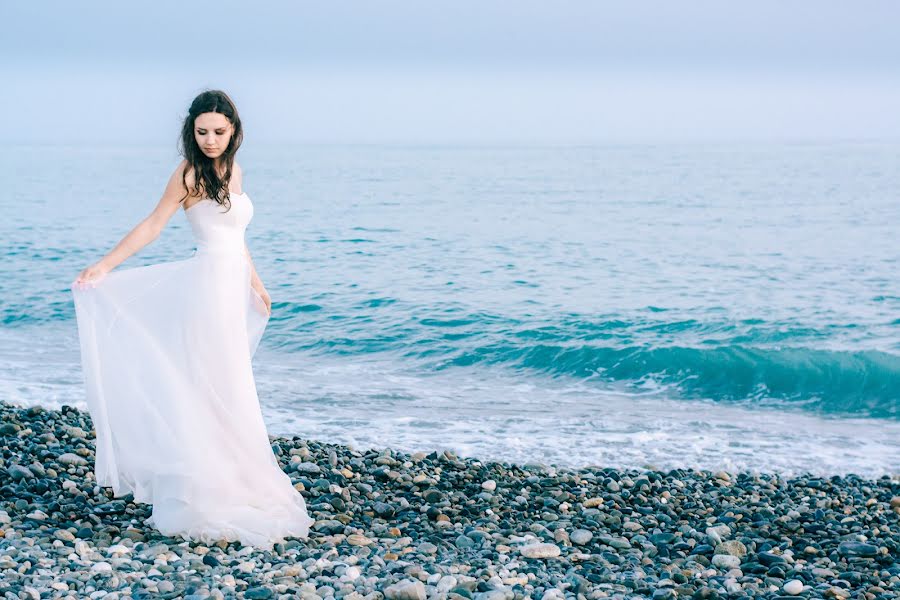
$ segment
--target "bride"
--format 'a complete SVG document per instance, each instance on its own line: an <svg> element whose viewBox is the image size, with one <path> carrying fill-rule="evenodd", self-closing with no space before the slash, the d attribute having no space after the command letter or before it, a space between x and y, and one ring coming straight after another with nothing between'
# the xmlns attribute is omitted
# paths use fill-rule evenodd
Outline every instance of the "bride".
<svg viewBox="0 0 900 600"><path fill-rule="evenodd" d="M103 258L84 269L72 283L87 403L96 433L95 475L99 485L112 487L115 497L133 493L135 501L152 503L152 513L144 522L164 534L209 543L224 539L268 549L286 537L307 538L311 524L304 499L280 467L272 449L260 409L251 362L271 314L271 300L254 267L244 236L255 207L243 189L242 172L234 157L244 137L241 122L233 101L222 91L208 90L194 98L182 127L179 150L184 158L175 169L156 207ZM191 227L197 249L186 259L127 269L112 270L157 237L180 207Z"/></svg>

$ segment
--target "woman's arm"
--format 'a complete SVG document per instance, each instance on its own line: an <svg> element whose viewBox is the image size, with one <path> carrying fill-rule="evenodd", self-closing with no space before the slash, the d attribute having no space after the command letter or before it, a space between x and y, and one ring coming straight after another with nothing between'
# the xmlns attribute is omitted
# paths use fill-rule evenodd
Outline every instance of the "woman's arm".
<svg viewBox="0 0 900 600"><path fill-rule="evenodd" d="M251 272L251 285L256 291L262 295L262 292L265 291L265 287L260 279L256 270L248 247L245 241L244 247L246 256L250 266Z"/></svg>
<svg viewBox="0 0 900 600"><path fill-rule="evenodd" d="M84 269L73 283L80 284L98 280L132 255L159 237L162 230L180 206L181 200L184 195L184 186L182 182L183 171L187 164L187 160L182 160L173 173L162 196L154 210L120 240L116 246L102 258L94 264Z"/></svg>
<svg viewBox="0 0 900 600"><path fill-rule="evenodd" d="M158 238L167 223L179 208L185 191L182 181L182 173L188 161L182 160L171 176L164 192L153 211L136 226L107 254L98 263L111 270L144 247Z"/></svg>

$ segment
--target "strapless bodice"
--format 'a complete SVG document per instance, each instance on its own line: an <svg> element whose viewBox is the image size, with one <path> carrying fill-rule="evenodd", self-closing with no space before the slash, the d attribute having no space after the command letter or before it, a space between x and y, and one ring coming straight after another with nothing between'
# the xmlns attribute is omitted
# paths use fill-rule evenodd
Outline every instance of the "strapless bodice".
<svg viewBox="0 0 900 600"><path fill-rule="evenodd" d="M191 226L196 246L196 253L237 254L243 256L245 244L245 231L253 216L253 205L246 193L236 194L230 194L231 205L230 209L209 198L201 199L185 210L185 214Z"/></svg>

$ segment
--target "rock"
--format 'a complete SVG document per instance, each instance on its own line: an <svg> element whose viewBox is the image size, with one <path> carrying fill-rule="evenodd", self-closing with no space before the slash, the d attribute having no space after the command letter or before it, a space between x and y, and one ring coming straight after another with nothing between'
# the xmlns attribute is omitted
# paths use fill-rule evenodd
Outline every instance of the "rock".
<svg viewBox="0 0 900 600"><path fill-rule="evenodd" d="M15 481L26 479L34 479L34 474L28 468L21 465L14 464L7 468L7 472L11 479Z"/></svg>
<svg viewBox="0 0 900 600"><path fill-rule="evenodd" d="M245 591L243 597L247 599L256 600L265 600L273 597L274 593L272 589L264 586L259 586L257 587L251 587Z"/></svg>
<svg viewBox="0 0 900 600"><path fill-rule="evenodd" d="M363 535L357 534L349 534L346 539L347 543L354 546L366 546L372 544L373 540Z"/></svg>
<svg viewBox="0 0 900 600"><path fill-rule="evenodd" d="M593 537L593 535L591 531L583 529L575 529L570 535L570 539L573 544L580 545L585 545L589 543Z"/></svg>
<svg viewBox="0 0 900 600"><path fill-rule="evenodd" d="M206 565L215 567L220 565L220 561L214 556L210 554L205 554L202 559L202 563Z"/></svg>
<svg viewBox="0 0 900 600"><path fill-rule="evenodd" d="M423 584L420 580L407 579L391 585L384 589L384 595L389 600L426 600L426 592Z"/></svg>
<svg viewBox="0 0 900 600"><path fill-rule="evenodd" d="M321 473L322 469L315 463L311 462L300 462L295 464L294 469L296 472L313 474L317 474Z"/></svg>
<svg viewBox="0 0 900 600"><path fill-rule="evenodd" d="M351 581L358 579L362 573L360 568L356 566L348 566L345 570L342 576Z"/></svg>
<svg viewBox="0 0 900 600"><path fill-rule="evenodd" d="M79 439L87 439L87 434L83 428L76 426L71 426L63 428L68 436Z"/></svg>
<svg viewBox="0 0 900 600"><path fill-rule="evenodd" d="M731 533L731 528L724 524L719 525L706 528L705 532L708 537L711 544L713 545L722 543L723 539L727 538Z"/></svg>
<svg viewBox="0 0 900 600"><path fill-rule="evenodd" d="M561 552L560 548L554 544L546 543L533 543L521 547L520 552L524 557L537 559L546 558L550 558L560 556Z"/></svg>
<svg viewBox="0 0 900 600"><path fill-rule="evenodd" d="M395 513L395 508L390 504L383 502L376 502L373 507L376 513L381 517L387 519L393 517Z"/></svg>
<svg viewBox="0 0 900 600"><path fill-rule="evenodd" d="M492 480L485 480L481 485L482 489L483 489L487 491L495 491L496 489L496 481Z"/></svg>
<svg viewBox="0 0 900 600"><path fill-rule="evenodd" d="M715 554L711 561L713 565L723 569L728 569L737 568L740 566L741 562L740 558L736 556L728 554Z"/></svg>
<svg viewBox="0 0 900 600"><path fill-rule="evenodd" d="M112 515L124 513L126 509L126 503L119 500L115 500L110 502L98 505L93 508L96 515Z"/></svg>
<svg viewBox="0 0 900 600"><path fill-rule="evenodd" d="M649 535L649 541L655 545L662 545L669 544L675 540L676 536L672 533L665 532Z"/></svg>
<svg viewBox="0 0 900 600"><path fill-rule="evenodd" d="M776 564L780 564L786 562L783 556L769 552L760 552L756 555L760 563L767 566L772 566Z"/></svg>
<svg viewBox="0 0 900 600"><path fill-rule="evenodd" d="M418 545L418 551L423 554L435 554L439 548L435 544L428 542L424 542Z"/></svg>
<svg viewBox="0 0 900 600"><path fill-rule="evenodd" d="M59 529L54 532L54 537L63 541L73 542L76 539L73 533L65 529Z"/></svg>
<svg viewBox="0 0 900 600"><path fill-rule="evenodd" d="M803 588L803 584L800 580L794 579L784 583L783 588L784 592L790 595L798 595L802 592Z"/></svg>
<svg viewBox="0 0 900 600"><path fill-rule="evenodd" d="M3 423L0 427L0 435L7 436L12 436L16 435L18 431L22 429L20 425L13 423Z"/></svg>
<svg viewBox="0 0 900 600"><path fill-rule="evenodd" d="M112 568L111 564L107 562L97 562L92 565L90 570L95 573L106 572L111 572Z"/></svg>
<svg viewBox="0 0 900 600"><path fill-rule="evenodd" d="M848 556L873 557L877 555L878 550L877 546L861 542L847 541L842 541L838 547L838 551L841 555Z"/></svg>
<svg viewBox="0 0 900 600"><path fill-rule="evenodd" d="M747 548L742 542L735 540L729 540L718 544L715 548L715 555L725 554L739 557L743 557L747 555Z"/></svg>
<svg viewBox="0 0 900 600"><path fill-rule="evenodd" d="M74 453L64 453L58 457L57 461L62 464L69 465L80 466L84 466L88 464L88 461Z"/></svg>
<svg viewBox="0 0 900 600"><path fill-rule="evenodd" d="M597 538L599 542L613 547L619 549L631 549L631 543L626 538L613 536L603 535L599 535Z"/></svg>

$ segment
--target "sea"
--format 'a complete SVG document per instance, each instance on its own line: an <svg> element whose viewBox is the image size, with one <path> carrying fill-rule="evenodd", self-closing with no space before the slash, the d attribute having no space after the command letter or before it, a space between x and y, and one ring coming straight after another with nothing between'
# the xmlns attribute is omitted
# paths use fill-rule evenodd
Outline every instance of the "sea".
<svg viewBox="0 0 900 600"><path fill-rule="evenodd" d="M273 314L252 364L268 433L346 444L360 450L453 451L459 456L561 467L674 468L876 477L900 474L900 141L876 141L499 145L385 144L264 144L246 140L238 155L255 213L245 235L256 267L273 300ZM179 159L174 142L167 145L1 145L0 150L0 398L13 404L87 408L70 283L152 211ZM190 227L179 210L159 238L116 268L123 269L188 258L194 250Z"/></svg>

